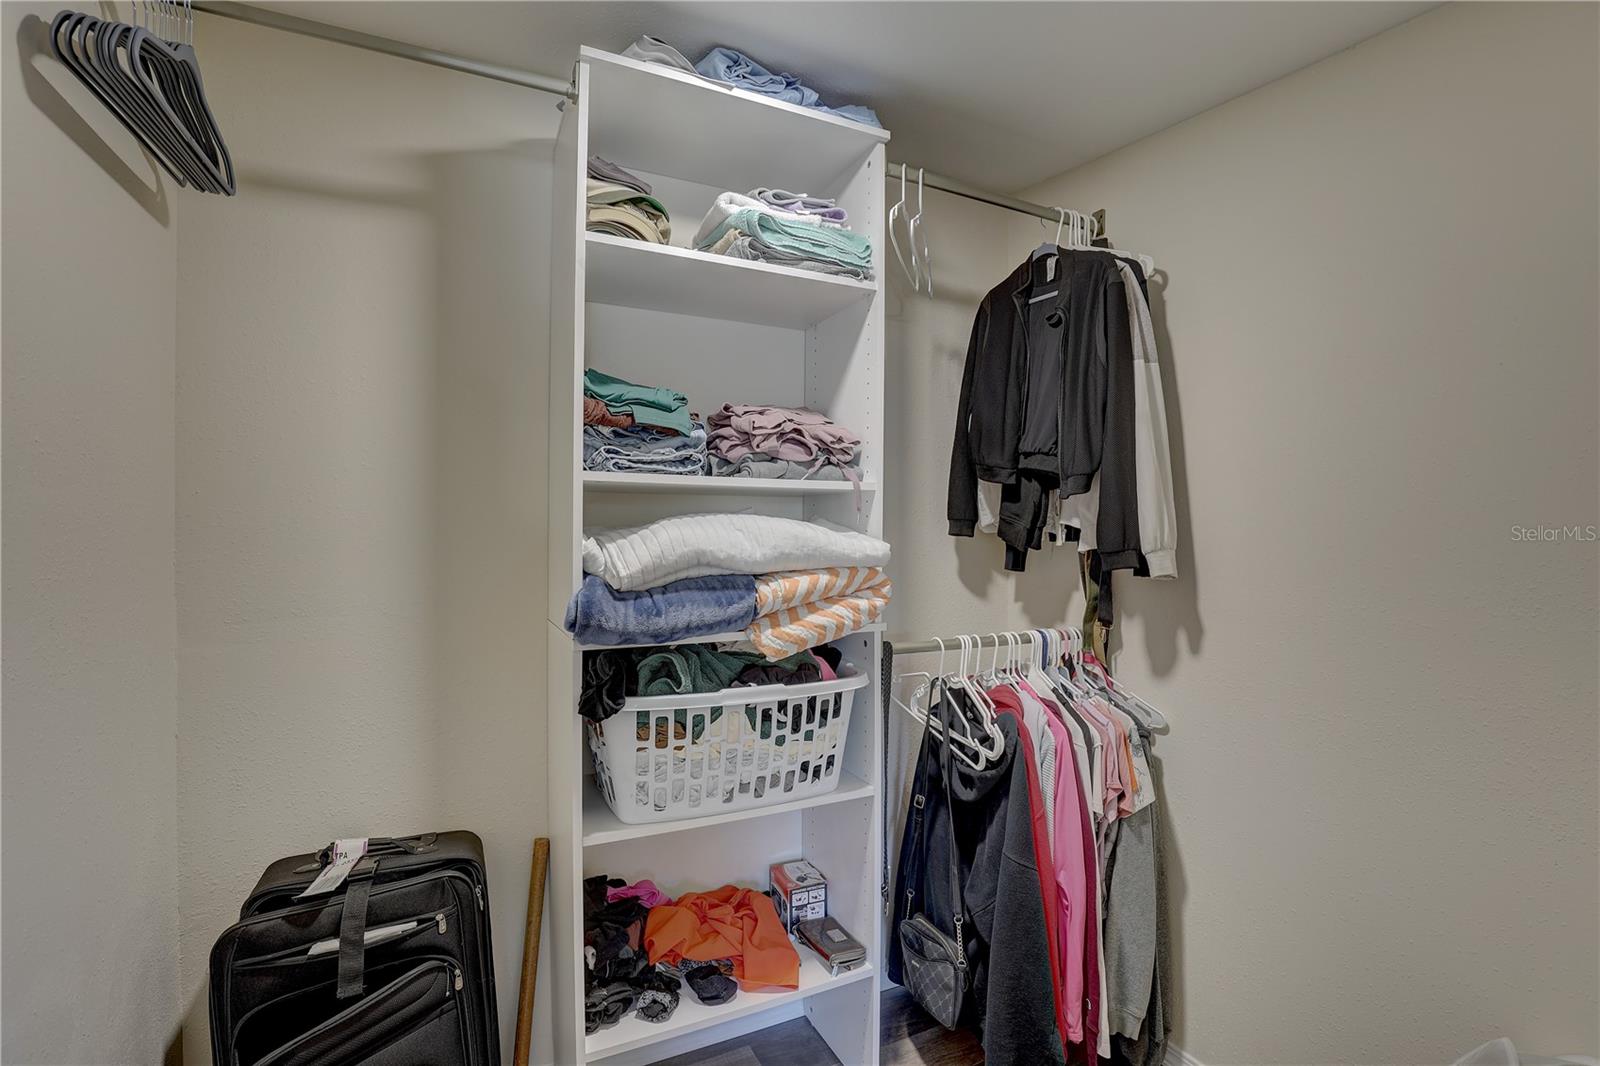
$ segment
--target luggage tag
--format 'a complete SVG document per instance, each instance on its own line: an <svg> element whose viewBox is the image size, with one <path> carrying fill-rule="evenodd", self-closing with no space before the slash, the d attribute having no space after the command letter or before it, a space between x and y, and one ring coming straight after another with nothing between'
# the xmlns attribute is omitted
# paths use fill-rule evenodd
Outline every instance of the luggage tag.
<svg viewBox="0 0 1600 1066"><path fill-rule="evenodd" d="M331 848L330 862L307 887L293 898L299 899L331 892L341 885L355 866L365 856L369 838L346 838L333 841Z"/></svg>

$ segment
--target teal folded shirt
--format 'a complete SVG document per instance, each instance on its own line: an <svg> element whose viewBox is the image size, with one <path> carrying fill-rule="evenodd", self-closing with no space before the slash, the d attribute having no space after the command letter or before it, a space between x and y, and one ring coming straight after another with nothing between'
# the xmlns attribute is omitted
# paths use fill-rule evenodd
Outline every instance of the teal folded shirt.
<svg viewBox="0 0 1600 1066"><path fill-rule="evenodd" d="M679 392L663 388L637 385L593 369L587 369L584 376L584 393L604 402L613 414L630 414L638 424L673 430L686 436L694 430L687 406L687 398Z"/></svg>

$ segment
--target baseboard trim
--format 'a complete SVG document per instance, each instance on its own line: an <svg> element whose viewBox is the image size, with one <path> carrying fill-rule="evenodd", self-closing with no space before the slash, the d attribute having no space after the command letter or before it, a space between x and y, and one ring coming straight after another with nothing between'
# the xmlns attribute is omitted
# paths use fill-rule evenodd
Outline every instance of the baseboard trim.
<svg viewBox="0 0 1600 1066"><path fill-rule="evenodd" d="M1180 1048L1173 1044L1169 1043L1164 1057L1163 1066L1204 1066L1200 1061Z"/></svg>

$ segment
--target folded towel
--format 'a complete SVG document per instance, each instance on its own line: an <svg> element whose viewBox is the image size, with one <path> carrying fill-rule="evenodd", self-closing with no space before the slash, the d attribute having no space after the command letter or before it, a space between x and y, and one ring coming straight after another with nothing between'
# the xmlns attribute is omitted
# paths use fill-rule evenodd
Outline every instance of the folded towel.
<svg viewBox="0 0 1600 1066"><path fill-rule="evenodd" d="M730 191L718 194L691 242L693 247L708 250L713 242L705 238L737 213L748 210L761 211L801 225L820 226L822 221L818 216L789 211L751 196Z"/></svg>
<svg viewBox="0 0 1600 1066"><path fill-rule="evenodd" d="M713 574L765 574L779 571L810 570L833 566L886 566L891 547L882 540L821 521L812 522L767 515L718 513L667 517L640 527L601 531L585 536L583 547L584 571L604 578L612 587L623 591L650 588L683 578Z"/></svg>
<svg viewBox="0 0 1600 1066"><path fill-rule="evenodd" d="M642 35L621 54L625 57L667 66L693 74L698 73L692 63L681 53L672 46L657 38L650 35Z"/></svg>
<svg viewBox="0 0 1600 1066"><path fill-rule="evenodd" d="M757 617L745 631L745 639L769 659L778 660L854 632L880 619L892 593L890 582L884 581L851 594L782 608Z"/></svg>
<svg viewBox="0 0 1600 1066"><path fill-rule="evenodd" d="M846 210L838 206L833 198L812 197L805 194L797 194L782 190L762 187L750 191L747 196L789 212L817 217L826 223L843 224L849 219Z"/></svg>
<svg viewBox="0 0 1600 1066"><path fill-rule="evenodd" d="M717 633L740 632L754 620L755 582L750 575L722 575L691 578L640 591L619 592L594 575L588 575L568 605L564 626L581 644L608 645L667 643Z"/></svg>
<svg viewBox="0 0 1600 1066"><path fill-rule="evenodd" d="M587 161L587 176L594 179L619 183L630 187L647 196L652 194L652 187L635 175L616 164L593 154Z"/></svg>
<svg viewBox="0 0 1600 1066"><path fill-rule="evenodd" d="M740 208L718 221L711 217L720 213L715 205L708 215L709 229L704 221L696 236L695 247L702 248L713 246L730 228L756 239L773 249L793 256L827 261L864 271L871 271L873 263L871 244L866 237L842 228L818 225L815 221L798 221L794 216L753 208Z"/></svg>
<svg viewBox="0 0 1600 1066"><path fill-rule="evenodd" d="M766 263L859 280L871 280L875 273L871 269L841 264L833 261L795 253L769 245L757 238L730 229L716 242L704 250L710 254L724 255L734 259Z"/></svg>
<svg viewBox="0 0 1600 1066"><path fill-rule="evenodd" d="M815 570L762 575L755 579L755 616L760 617L780 610L850 595L865 595L868 589L889 586L889 581L883 569L878 567L831 567Z"/></svg>

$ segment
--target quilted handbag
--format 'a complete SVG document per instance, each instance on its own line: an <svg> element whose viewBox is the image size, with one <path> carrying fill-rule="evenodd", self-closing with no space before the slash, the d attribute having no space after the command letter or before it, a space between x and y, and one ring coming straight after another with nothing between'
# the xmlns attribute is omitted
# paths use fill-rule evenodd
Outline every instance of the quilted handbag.
<svg viewBox="0 0 1600 1066"><path fill-rule="evenodd" d="M956 1029L961 1015L968 981L967 961L964 946L964 910L957 866L959 861L954 832L950 782L951 765L948 744L941 740L937 745L940 751L940 767L948 815L946 823L950 838L950 896L953 908L954 938L943 932L926 913L917 912L900 923L898 932L902 955L902 975L905 986L920 1006L946 1029ZM920 815L926 804L926 797L920 793L913 798L914 809ZM911 912L915 904L914 891L907 891L907 913ZM943 709L943 699L934 702L936 712ZM942 714L939 719L943 736L944 722Z"/></svg>

